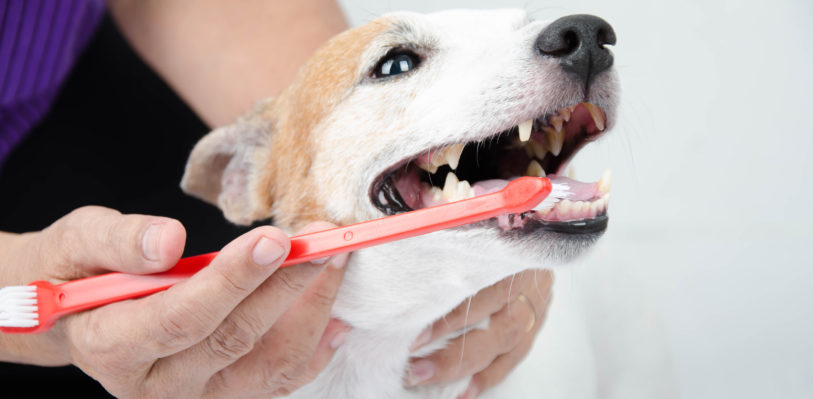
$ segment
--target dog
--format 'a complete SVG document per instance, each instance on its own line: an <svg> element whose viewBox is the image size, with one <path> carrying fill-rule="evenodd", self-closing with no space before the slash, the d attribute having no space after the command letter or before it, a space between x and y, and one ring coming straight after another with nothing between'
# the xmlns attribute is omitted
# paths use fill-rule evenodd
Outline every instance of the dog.
<svg viewBox="0 0 813 399"><path fill-rule="evenodd" d="M332 315L355 327L328 366L313 382L292 394L290 398L454 398L465 390L470 379L416 388L404 388L403 380L410 357L409 347L422 330L481 289L528 268L554 268L572 261L592 246L608 226L609 175L594 183L583 183L564 177L565 167L579 149L611 130L616 118L618 83L609 46L615 44L615 34L608 22L591 15L571 15L548 22L531 20L523 10L454 10L428 14L392 13L339 35L320 48L302 68L293 83L276 98L265 100L234 124L214 130L193 148L181 185L184 191L219 206L228 220L241 225L270 218L289 233L317 219L345 225L493 192L518 175L548 176L555 184L567 184L572 195L549 210L502 217L357 251L351 257ZM427 350L443 347L442 339Z"/></svg>

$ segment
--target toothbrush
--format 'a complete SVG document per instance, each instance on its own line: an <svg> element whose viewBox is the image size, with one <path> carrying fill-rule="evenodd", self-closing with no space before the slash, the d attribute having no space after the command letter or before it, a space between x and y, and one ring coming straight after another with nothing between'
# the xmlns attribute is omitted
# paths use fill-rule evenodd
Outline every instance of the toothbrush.
<svg viewBox="0 0 813 399"><path fill-rule="evenodd" d="M510 182L501 190L488 194L350 225L291 237L291 250L281 267L297 264L384 243L472 223L508 213L520 213L532 210L551 209L559 200L568 197L568 186L560 184L553 185L549 179L537 177L521 177ZM37 281L25 286L11 286L0 289L0 331L7 333L38 333L48 330L59 317L119 301L145 296L165 289L189 277L209 264L218 253L215 252L181 259L173 268L165 272L149 275L136 275L120 273L110 273L53 285L46 281Z"/></svg>

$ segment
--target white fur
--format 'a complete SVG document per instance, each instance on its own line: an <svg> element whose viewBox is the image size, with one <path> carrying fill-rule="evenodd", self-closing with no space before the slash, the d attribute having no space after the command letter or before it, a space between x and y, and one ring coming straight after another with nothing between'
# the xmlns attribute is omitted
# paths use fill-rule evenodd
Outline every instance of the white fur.
<svg viewBox="0 0 813 399"><path fill-rule="evenodd" d="M521 122L586 100L605 109L610 127L614 124L617 86L613 69L597 76L585 100L583 85L561 70L556 61L539 56L532 45L547 22L531 21L522 10L479 11L455 10L426 15L400 13L387 16L396 28L387 30L368 43L355 77L357 81L343 96L340 103L309 133L315 138L309 174L318 178L316 197L330 219L360 221L384 216L370 202L369 191L375 177L400 161L445 144L481 140ZM570 261L592 245L597 236L579 238L544 232L526 235L504 234L494 227L477 226L443 231L358 251L352 255L332 314L355 327L328 366L314 381L289 398L456 398L467 386L470 379L407 390L402 383L411 354L407 348L425 328L482 288L528 268L552 268ZM549 356L547 375L562 378L546 384L548 397L597 397L595 361L582 320L555 303L551 319L540 339L557 345L545 353ZM426 61L408 76L383 82L372 80L367 73L393 44L413 43ZM263 142L250 134L249 147ZM443 339L429 347L432 351L445 345ZM250 195L243 192L237 199Z"/></svg>

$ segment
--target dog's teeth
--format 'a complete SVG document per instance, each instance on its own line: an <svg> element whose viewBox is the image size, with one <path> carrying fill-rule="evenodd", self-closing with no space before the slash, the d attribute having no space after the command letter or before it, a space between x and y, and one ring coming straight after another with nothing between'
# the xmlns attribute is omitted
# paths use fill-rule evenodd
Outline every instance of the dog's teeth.
<svg viewBox="0 0 813 399"><path fill-rule="evenodd" d="M533 121L532 119L519 123L518 127L519 137L522 142L526 142L530 139Z"/></svg>
<svg viewBox="0 0 813 399"><path fill-rule="evenodd" d="M605 193L609 193L611 188L612 176L610 169L606 169L603 173L598 183L597 184L597 188L600 192Z"/></svg>
<svg viewBox="0 0 813 399"><path fill-rule="evenodd" d="M533 152L530 154L528 154L529 157L534 156L540 160L544 159L547 152L547 150L543 144L535 140L531 140L526 146L526 153L529 148Z"/></svg>
<svg viewBox="0 0 813 399"><path fill-rule="evenodd" d="M569 108L565 108L559 111L559 117L566 122L570 121L571 111Z"/></svg>
<svg viewBox="0 0 813 399"><path fill-rule="evenodd" d="M584 102L584 105L587 110L591 116L596 126L599 131L603 131L605 127L605 119L603 114L599 107L589 103Z"/></svg>
<svg viewBox="0 0 813 399"><path fill-rule="evenodd" d="M571 105L566 108L566 109L571 112L570 113L574 112L577 106L578 105Z"/></svg>
<svg viewBox="0 0 813 399"><path fill-rule="evenodd" d="M446 177L445 183L442 192L443 198L450 200L452 200L456 197L459 184L459 181L457 177L453 172L449 172Z"/></svg>
<svg viewBox="0 0 813 399"><path fill-rule="evenodd" d="M431 154L430 161L431 165L437 168L447 164L445 149L439 149Z"/></svg>
<svg viewBox="0 0 813 399"><path fill-rule="evenodd" d="M431 163L419 162L418 164L419 168L423 170L433 174L437 172L438 166L435 165Z"/></svg>
<svg viewBox="0 0 813 399"><path fill-rule="evenodd" d="M448 163L452 170L456 170L456 169L459 164L460 157L462 153L464 146L463 142L458 144L454 144L449 146L444 149L446 161Z"/></svg>
<svg viewBox="0 0 813 399"><path fill-rule="evenodd" d="M469 198L474 197L474 192L468 181L464 180L459 182L458 185L455 200L460 200Z"/></svg>
<svg viewBox="0 0 813 399"><path fill-rule="evenodd" d="M564 131L556 131L548 127L544 127L543 129L546 134L547 141L548 147L550 151L554 156L558 156L562 150L564 139Z"/></svg>
<svg viewBox="0 0 813 399"><path fill-rule="evenodd" d="M562 118L558 116L554 116L550 117L550 122L556 131L561 131L564 122Z"/></svg>
<svg viewBox="0 0 813 399"><path fill-rule="evenodd" d="M443 198L443 191L439 188L434 186L429 189L429 193L431 194L434 201L438 202L442 200Z"/></svg>
<svg viewBox="0 0 813 399"><path fill-rule="evenodd" d="M565 199L565 200L560 201L556 207L556 210L560 218L564 220L569 219L573 205L573 203L569 200Z"/></svg>
<svg viewBox="0 0 813 399"><path fill-rule="evenodd" d="M526 169L525 175L528 176L541 177L545 177L546 175L543 168L541 166L536 160L532 160L528 165Z"/></svg>
<svg viewBox="0 0 813 399"><path fill-rule="evenodd" d="M575 169L573 166L569 166L566 171L566 176L571 179L575 179Z"/></svg>

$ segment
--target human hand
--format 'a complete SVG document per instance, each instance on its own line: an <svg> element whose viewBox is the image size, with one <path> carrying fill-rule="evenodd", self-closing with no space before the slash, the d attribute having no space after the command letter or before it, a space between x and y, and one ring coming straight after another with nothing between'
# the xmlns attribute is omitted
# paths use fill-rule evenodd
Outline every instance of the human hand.
<svg viewBox="0 0 813 399"><path fill-rule="evenodd" d="M94 378L116 397L233 397L286 395L312 380L329 361L349 330L343 322L330 319L330 311L344 273L347 255L336 255L324 264L308 263L277 270L289 251L289 238L279 229L264 225L230 242L209 265L189 279L161 292L139 299L120 302L62 318L48 333L26 336L2 336L3 350L16 343L13 360L52 365L72 363ZM14 259L15 263L14 284L23 284L39 278L60 282L109 271L152 273L169 269L180 259L186 233L180 223L172 219L139 215L123 215L107 208L87 207L76 210L42 231L18 236L2 249L8 250L3 259ZM305 229L311 231L334 227L326 223L315 223ZM2 270L12 270L7 263Z"/></svg>
<svg viewBox="0 0 813 399"><path fill-rule="evenodd" d="M543 325L551 295L552 273L548 271L529 270L505 279L480 291L476 295L462 303L443 318L437 321L420 335L411 348L413 352L426 344L457 330L470 326L490 316L490 323L487 329L469 331L465 337L465 349L463 336L450 341L446 347L424 358L412 360L406 382L411 386L452 381L468 376L473 376L470 384L460 399L471 399L502 381L528 353L538 332Z"/></svg>

